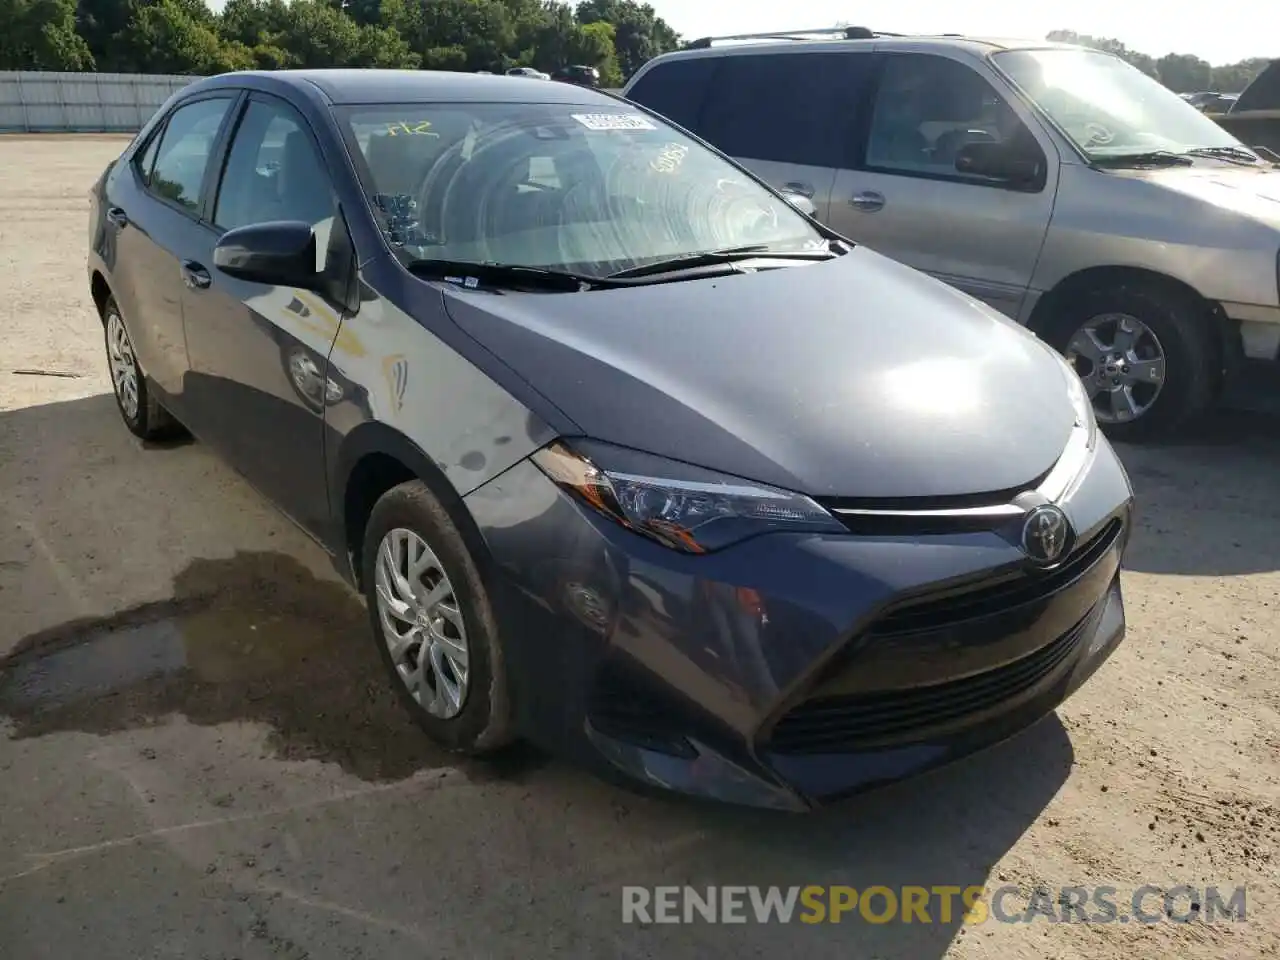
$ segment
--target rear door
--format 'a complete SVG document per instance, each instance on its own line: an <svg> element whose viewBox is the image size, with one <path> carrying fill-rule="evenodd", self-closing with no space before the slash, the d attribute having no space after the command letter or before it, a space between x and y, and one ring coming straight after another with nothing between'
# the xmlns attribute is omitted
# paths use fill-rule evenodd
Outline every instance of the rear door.
<svg viewBox="0 0 1280 960"><path fill-rule="evenodd" d="M214 246L225 231L250 224L282 220L304 221L316 229L318 262L329 256L330 239L349 250L349 236L337 210L332 178L308 122L285 100L255 92L247 100L233 130L218 184L208 203L210 226L195 257L199 280L185 291L184 312L191 363L192 404L198 407L200 433L236 468L302 526L321 535L329 517L323 453L323 414L326 406L342 398L340 388L328 379L327 358L342 319L342 308L312 291L245 281L222 274L213 265Z"/></svg>
<svg viewBox="0 0 1280 960"><path fill-rule="evenodd" d="M237 93L233 91L184 102L176 108L128 163L117 166L107 185L108 227L113 233L114 261L111 282L142 369L159 388L166 403L181 415L188 358L183 328L184 263L199 248L204 227L200 225L200 203L214 150Z"/></svg>
<svg viewBox="0 0 1280 960"><path fill-rule="evenodd" d="M940 278L1016 318L1038 260L1052 214L1058 174L1057 151L1019 101L1006 96L971 64L942 54L884 53L871 113L861 131L853 166L835 178L829 222L835 230L884 254ZM955 157L961 147L972 141L1012 142L1046 170L1043 183L1017 189L956 170Z"/></svg>
<svg viewBox="0 0 1280 960"><path fill-rule="evenodd" d="M718 65L700 109L696 132L775 188L801 194L814 201L818 219L826 221L831 211L832 188L839 168L849 163L852 132L856 127L858 110L873 63L871 52L847 51L724 55L713 60Z"/></svg>

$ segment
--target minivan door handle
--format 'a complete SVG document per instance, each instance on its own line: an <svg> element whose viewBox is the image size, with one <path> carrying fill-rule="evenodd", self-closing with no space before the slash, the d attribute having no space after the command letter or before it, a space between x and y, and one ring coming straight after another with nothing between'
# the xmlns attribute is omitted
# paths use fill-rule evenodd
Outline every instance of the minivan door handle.
<svg viewBox="0 0 1280 960"><path fill-rule="evenodd" d="M810 184L804 182L794 181L783 184L782 192L789 193L812 199L816 192L814 187Z"/></svg>
<svg viewBox="0 0 1280 960"><path fill-rule="evenodd" d="M192 260L186 260L182 262L181 270L184 283L191 289L204 289L210 287L212 278L210 274L204 266Z"/></svg>
<svg viewBox="0 0 1280 960"><path fill-rule="evenodd" d="M129 222L128 214L120 207L110 207L106 212L106 217L107 221L118 228L123 228L127 226Z"/></svg>
<svg viewBox="0 0 1280 960"><path fill-rule="evenodd" d="M872 191L865 191L853 195L849 201L850 205L864 212L875 212L881 210L885 205L885 198L882 194Z"/></svg>

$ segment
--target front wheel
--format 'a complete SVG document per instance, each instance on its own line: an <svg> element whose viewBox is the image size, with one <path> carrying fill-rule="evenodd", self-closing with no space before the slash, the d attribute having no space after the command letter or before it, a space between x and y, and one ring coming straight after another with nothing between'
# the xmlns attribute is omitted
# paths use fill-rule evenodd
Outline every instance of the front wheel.
<svg viewBox="0 0 1280 960"><path fill-rule="evenodd" d="M467 754L490 753L511 740L505 664L500 637L486 589L466 543L444 507L421 481L409 481L390 490L375 504L364 535L362 563L363 585L380 656L403 702L428 735L448 750Z"/></svg>
<svg viewBox="0 0 1280 960"><path fill-rule="evenodd" d="M1064 355L1080 377L1104 432L1115 441L1142 441L1169 434L1205 410L1212 402L1221 352L1213 332L1213 320L1205 306L1184 295L1154 287L1136 285L1092 292L1072 299L1046 338Z"/></svg>

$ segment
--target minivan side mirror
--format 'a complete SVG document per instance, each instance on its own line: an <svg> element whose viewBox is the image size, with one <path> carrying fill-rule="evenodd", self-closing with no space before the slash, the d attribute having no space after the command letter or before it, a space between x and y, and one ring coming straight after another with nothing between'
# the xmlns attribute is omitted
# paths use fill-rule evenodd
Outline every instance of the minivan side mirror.
<svg viewBox="0 0 1280 960"><path fill-rule="evenodd" d="M781 195L792 206L803 214L809 217L815 217L817 210L815 205L810 198L801 194L783 191Z"/></svg>
<svg viewBox="0 0 1280 960"><path fill-rule="evenodd" d="M983 177L1001 182L1013 187L1026 189L1038 187L1045 175L1044 164L1040 158L1028 155L1027 151L1013 143L980 141L966 144L958 151L954 164L957 171L964 174Z"/></svg>
<svg viewBox="0 0 1280 960"><path fill-rule="evenodd" d="M227 231L216 244L213 257L215 267L227 275L251 282L316 290L322 282L322 274L317 268L317 241L312 225L299 221L273 221L248 225Z"/></svg>

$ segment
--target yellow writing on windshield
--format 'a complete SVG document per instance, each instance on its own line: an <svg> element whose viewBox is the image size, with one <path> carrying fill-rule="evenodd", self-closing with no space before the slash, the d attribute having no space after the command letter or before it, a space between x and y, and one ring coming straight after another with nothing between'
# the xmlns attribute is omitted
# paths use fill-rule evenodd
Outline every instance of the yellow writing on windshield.
<svg viewBox="0 0 1280 960"><path fill-rule="evenodd" d="M415 135L437 137L440 135L431 129L432 123L426 120L418 121L398 121L387 124L387 133L392 136L403 135Z"/></svg>

